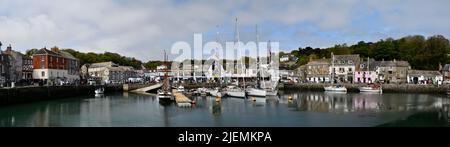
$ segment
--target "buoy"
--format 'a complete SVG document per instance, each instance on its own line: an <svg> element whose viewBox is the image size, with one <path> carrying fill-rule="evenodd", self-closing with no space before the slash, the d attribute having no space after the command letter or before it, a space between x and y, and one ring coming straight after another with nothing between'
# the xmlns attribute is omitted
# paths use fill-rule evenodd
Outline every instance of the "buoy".
<svg viewBox="0 0 450 147"><path fill-rule="evenodd" d="M195 104L196 104L196 101L194 100L190 103Z"/></svg>
<svg viewBox="0 0 450 147"><path fill-rule="evenodd" d="M288 99L291 100L293 99L292 96L289 96Z"/></svg>
<svg viewBox="0 0 450 147"><path fill-rule="evenodd" d="M220 102L221 100L221 98L220 97L216 97L216 102Z"/></svg>
<svg viewBox="0 0 450 147"><path fill-rule="evenodd" d="M251 98L253 99L251 100L256 101L256 98L254 97Z"/></svg>

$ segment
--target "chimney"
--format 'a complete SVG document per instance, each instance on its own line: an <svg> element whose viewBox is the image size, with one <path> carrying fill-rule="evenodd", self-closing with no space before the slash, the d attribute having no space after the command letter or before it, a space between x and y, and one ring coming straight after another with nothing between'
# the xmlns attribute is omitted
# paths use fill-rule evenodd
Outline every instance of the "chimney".
<svg viewBox="0 0 450 147"><path fill-rule="evenodd" d="M12 52L12 48L10 43L6 50L6 53L10 54Z"/></svg>
<svg viewBox="0 0 450 147"><path fill-rule="evenodd" d="M51 51L55 52L59 52L59 48L55 46L56 47L51 48Z"/></svg>

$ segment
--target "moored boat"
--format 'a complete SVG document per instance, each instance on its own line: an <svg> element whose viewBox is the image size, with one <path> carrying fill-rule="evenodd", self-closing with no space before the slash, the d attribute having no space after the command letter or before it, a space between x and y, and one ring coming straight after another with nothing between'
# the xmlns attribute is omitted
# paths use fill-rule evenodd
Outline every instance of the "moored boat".
<svg viewBox="0 0 450 147"><path fill-rule="evenodd" d="M227 95L231 97L241 98L245 98L246 96L245 90L242 89L238 87L233 86L229 86L227 90Z"/></svg>
<svg viewBox="0 0 450 147"><path fill-rule="evenodd" d="M347 88L341 85L332 85L334 86L330 86L324 87L325 92L326 91L330 91L334 92L332 91L337 92L347 92Z"/></svg>
<svg viewBox="0 0 450 147"><path fill-rule="evenodd" d="M104 88L99 88L95 90L95 94L104 94L104 90L105 92Z"/></svg>
<svg viewBox="0 0 450 147"><path fill-rule="evenodd" d="M362 92L378 93L382 93L382 87L378 85L372 84L371 85L360 87L359 86L359 91Z"/></svg>

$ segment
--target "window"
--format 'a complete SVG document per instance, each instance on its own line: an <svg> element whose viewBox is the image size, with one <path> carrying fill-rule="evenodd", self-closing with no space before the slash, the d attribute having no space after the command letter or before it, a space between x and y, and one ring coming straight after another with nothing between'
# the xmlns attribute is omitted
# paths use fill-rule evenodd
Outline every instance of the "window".
<svg viewBox="0 0 450 147"><path fill-rule="evenodd" d="M352 68L348 68L348 71L351 72L352 72Z"/></svg>
<svg viewBox="0 0 450 147"><path fill-rule="evenodd" d="M43 77L45 76L45 72L43 70L41 73L42 78Z"/></svg>
<svg viewBox="0 0 450 147"><path fill-rule="evenodd" d="M59 61L59 58L56 58L56 63L60 62Z"/></svg>
<svg viewBox="0 0 450 147"><path fill-rule="evenodd" d="M353 60L349 60L348 62L349 64L353 64Z"/></svg>

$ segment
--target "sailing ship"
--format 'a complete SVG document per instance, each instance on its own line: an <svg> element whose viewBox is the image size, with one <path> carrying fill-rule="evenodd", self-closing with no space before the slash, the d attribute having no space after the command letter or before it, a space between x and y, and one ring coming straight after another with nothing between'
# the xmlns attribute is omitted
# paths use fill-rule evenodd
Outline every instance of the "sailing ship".
<svg viewBox="0 0 450 147"><path fill-rule="evenodd" d="M331 70L332 74L330 75L332 75L331 80L331 86L328 86L324 87L324 90L327 92L345 92L345 93L347 92L347 88L345 86L339 85L334 85L335 79L335 68L334 70L335 57L333 53L331 53L332 59L332 63Z"/></svg>
<svg viewBox="0 0 450 147"><path fill-rule="evenodd" d="M157 97L160 99L158 100L167 101L173 101L174 99L174 97L171 91L171 87L170 85L168 73L167 56L165 50L164 53L164 65L166 66L164 70L165 71L163 83L162 87L157 92Z"/></svg>

